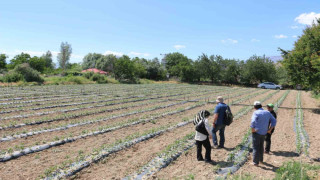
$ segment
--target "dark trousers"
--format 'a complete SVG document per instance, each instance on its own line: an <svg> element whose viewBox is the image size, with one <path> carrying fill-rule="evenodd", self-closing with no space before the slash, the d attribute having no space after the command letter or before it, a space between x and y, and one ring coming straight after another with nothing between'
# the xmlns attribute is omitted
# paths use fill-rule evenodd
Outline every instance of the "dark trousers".
<svg viewBox="0 0 320 180"><path fill-rule="evenodd" d="M264 145L265 135L261 135L257 133L252 133L252 139L253 155L253 161L255 164L259 164L259 162L263 162Z"/></svg>
<svg viewBox="0 0 320 180"><path fill-rule="evenodd" d="M219 131L220 140L219 142L219 146L224 147L225 138L224 133L225 129L225 125L221 124L223 125L215 125L215 126L212 130L212 135L213 143L214 145L218 145L217 139L216 132Z"/></svg>
<svg viewBox="0 0 320 180"><path fill-rule="evenodd" d="M266 145L265 150L266 152L270 152L271 144L271 138L272 134L267 133L265 140L266 141Z"/></svg>
<svg viewBox="0 0 320 180"><path fill-rule="evenodd" d="M206 160L211 160L211 147L210 142L208 136L207 139L203 141L196 141L197 151L197 160L203 160L202 151L202 144L206 150L205 157Z"/></svg>

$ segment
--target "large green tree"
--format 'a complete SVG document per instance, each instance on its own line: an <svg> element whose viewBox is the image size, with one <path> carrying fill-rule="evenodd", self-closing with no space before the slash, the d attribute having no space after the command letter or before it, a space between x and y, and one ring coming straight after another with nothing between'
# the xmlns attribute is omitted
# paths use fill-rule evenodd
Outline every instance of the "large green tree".
<svg viewBox="0 0 320 180"><path fill-rule="evenodd" d="M95 65L96 68L102 70L107 71L105 72L113 73L114 71L114 65L117 59L117 57L116 56L112 54L107 54L109 55L102 56L102 57L97 59Z"/></svg>
<svg viewBox="0 0 320 180"><path fill-rule="evenodd" d="M90 53L86 55L83 59L83 61L82 65L83 69L94 68L96 67L97 61L103 59L104 57L104 55L97 53Z"/></svg>
<svg viewBox="0 0 320 180"><path fill-rule="evenodd" d="M59 64L60 68L64 69L65 70L67 65L69 61L71 56L72 50L71 44L68 44L68 42L62 42L60 46L60 54L59 52L57 57Z"/></svg>
<svg viewBox="0 0 320 180"><path fill-rule="evenodd" d="M265 56L259 56L253 55L242 65L241 74L241 79L243 83L251 84L260 83L266 81L277 82L275 65L274 64L270 59Z"/></svg>
<svg viewBox="0 0 320 180"><path fill-rule="evenodd" d="M9 64L7 65L8 69L13 69L18 65L25 63L29 63L29 61L31 57L29 54L25 53L22 52L21 54L17 55L12 59L11 60Z"/></svg>
<svg viewBox="0 0 320 180"><path fill-rule="evenodd" d="M135 74L135 66L133 61L131 61L129 57L125 55L123 55L123 56L116 60L114 70L115 78L119 80L124 81L122 80L134 81L136 77Z"/></svg>
<svg viewBox="0 0 320 180"><path fill-rule="evenodd" d="M0 54L0 70L6 69L6 64L7 66L6 60L8 57L4 54Z"/></svg>
<svg viewBox="0 0 320 180"><path fill-rule="evenodd" d="M220 75L221 69L220 64L220 60L221 62L222 58L221 56L217 56L211 55L209 58L207 54L203 54L198 58L199 64L197 68L200 68L201 72L201 77L205 79L209 79L212 81L210 82L215 82L219 81L221 76Z"/></svg>
<svg viewBox="0 0 320 180"><path fill-rule="evenodd" d="M180 53L177 52L173 53L166 54L165 59L165 66L171 77L172 76L180 77L182 73L182 69L186 69L187 68L183 66L190 66L191 64L191 60L187 58L187 57Z"/></svg>
<svg viewBox="0 0 320 180"><path fill-rule="evenodd" d="M42 57L40 58L36 56L35 56L31 58L30 58L28 62L28 63L30 66L32 68L40 72L41 73L43 73L46 67L46 60L43 58Z"/></svg>
<svg viewBox="0 0 320 180"><path fill-rule="evenodd" d="M45 63L45 65L46 69L51 70L55 68L53 62L52 57L52 53L49 51L48 51L40 57L43 59L44 59Z"/></svg>
<svg viewBox="0 0 320 180"><path fill-rule="evenodd" d="M320 92L320 19L317 19L311 26L307 26L303 31L303 33L299 39L295 42L294 47L291 51L286 51L280 48L279 48L282 53L284 59L283 59L282 63L287 71L289 77L292 85L297 85L299 84L306 88L312 88L315 92Z"/></svg>

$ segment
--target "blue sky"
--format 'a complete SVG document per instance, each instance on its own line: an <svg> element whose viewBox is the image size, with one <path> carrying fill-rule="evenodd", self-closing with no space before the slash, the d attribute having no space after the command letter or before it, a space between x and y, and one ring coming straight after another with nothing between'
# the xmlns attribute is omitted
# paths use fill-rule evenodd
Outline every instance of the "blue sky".
<svg viewBox="0 0 320 180"><path fill-rule="evenodd" d="M86 0L58 0L52 1L26 0L2 0L0 4L0 52L9 55L9 60L15 55L24 52L34 55L39 56L48 50L52 51L55 56L58 52L61 42L66 41L72 45L73 51L71 62L81 62L84 55L91 52L106 54L111 53L118 55L126 54L132 57L136 56L151 59L155 57L161 58L160 54L175 52L180 52L193 59L197 59L202 53L220 55L227 58L233 58L245 60L254 54L272 56L279 56L278 48L291 49L297 37L302 34L303 28L312 22L315 17L320 17L319 0L310 0L306 1L296 0L274 0L262 1L244 0L240 1L236 0L223 1L213 0L125 0L110 1Z"/></svg>

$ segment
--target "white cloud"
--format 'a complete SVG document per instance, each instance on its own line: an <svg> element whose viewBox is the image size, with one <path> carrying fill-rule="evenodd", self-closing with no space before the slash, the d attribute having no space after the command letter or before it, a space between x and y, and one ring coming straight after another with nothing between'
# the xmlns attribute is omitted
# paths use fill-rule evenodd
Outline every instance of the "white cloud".
<svg viewBox="0 0 320 180"><path fill-rule="evenodd" d="M109 51L107 51L104 53L105 55L112 54L116 56L123 56L123 53L122 52L118 52L107 50Z"/></svg>
<svg viewBox="0 0 320 180"><path fill-rule="evenodd" d="M314 20L315 22L316 18L320 18L320 13L310 12L312 13L305 13L301 14L297 17L295 18L295 22L296 21L301 24L309 25L313 25L312 24Z"/></svg>
<svg viewBox="0 0 320 180"><path fill-rule="evenodd" d="M151 55L149 53L145 53L133 52L133 51L129 53L129 55L138 56L145 56L146 57Z"/></svg>
<svg viewBox="0 0 320 180"><path fill-rule="evenodd" d="M251 42L260 42L260 40L253 38L255 39L251 39Z"/></svg>
<svg viewBox="0 0 320 180"><path fill-rule="evenodd" d="M293 35L292 38L297 38L298 36L297 35Z"/></svg>
<svg viewBox="0 0 320 180"><path fill-rule="evenodd" d="M237 44L238 42L238 40L234 40L234 39L229 38L225 40L221 40L222 43L227 44Z"/></svg>
<svg viewBox="0 0 320 180"><path fill-rule="evenodd" d="M174 45L173 47L178 50L179 50L187 47L184 45Z"/></svg>
<svg viewBox="0 0 320 180"><path fill-rule="evenodd" d="M36 51L22 50L15 50L15 53L18 54L23 53L21 52L29 54L31 56L41 56L46 53L42 51Z"/></svg>
<svg viewBox="0 0 320 180"><path fill-rule="evenodd" d="M273 36L278 39L282 39L287 38L287 36L282 34L278 35Z"/></svg>
<svg viewBox="0 0 320 180"><path fill-rule="evenodd" d="M290 27L292 28L290 29L298 29L300 27L295 25Z"/></svg>

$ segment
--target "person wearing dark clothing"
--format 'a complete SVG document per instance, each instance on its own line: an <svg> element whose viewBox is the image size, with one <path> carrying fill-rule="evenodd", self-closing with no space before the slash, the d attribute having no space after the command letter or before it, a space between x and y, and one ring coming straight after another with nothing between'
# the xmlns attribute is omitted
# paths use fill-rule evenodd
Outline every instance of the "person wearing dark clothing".
<svg viewBox="0 0 320 180"><path fill-rule="evenodd" d="M225 126L223 122L225 114L225 110L226 111L228 106L223 102L223 98L222 96L218 96L216 102L218 103L214 111L214 118L212 132L213 147L216 148L224 148L225 138L224 132L225 130ZM216 134L218 130L219 132L220 139L219 143L219 147L218 144L217 138Z"/></svg>
<svg viewBox="0 0 320 180"><path fill-rule="evenodd" d="M204 121L205 128L209 135L209 136L200 132L196 131L195 137L197 149L197 160L200 161L205 161L211 163L212 163L211 156L211 147L209 139L212 135L210 129L210 127L208 121L208 117L210 116L210 112L206 111L200 111L197 115L194 121L194 124L197 125ZM202 147L203 145L206 150L205 157L205 159L203 159L202 152Z"/></svg>
<svg viewBox="0 0 320 180"><path fill-rule="evenodd" d="M273 116L269 111L263 109L261 104L258 100L254 102L254 107L255 111L253 113L251 120L251 125L250 125L252 133L252 137L253 157L253 165L258 166L259 162L263 162L264 143L265 137L267 133L272 131L272 130L276 125L276 120ZM271 121L271 125L269 126L270 121Z"/></svg>
<svg viewBox="0 0 320 180"><path fill-rule="evenodd" d="M265 139L266 142L265 153L269 154L268 153L270 152L271 144L271 137L273 133L275 128L274 127L270 133L268 132ZM275 119L277 119L277 115L274 110L273 111L274 105L272 104L268 104L267 107L268 111L272 114ZM271 120L269 123L269 129L271 126Z"/></svg>

